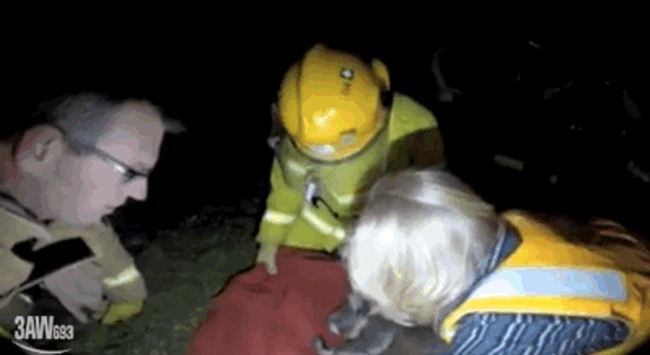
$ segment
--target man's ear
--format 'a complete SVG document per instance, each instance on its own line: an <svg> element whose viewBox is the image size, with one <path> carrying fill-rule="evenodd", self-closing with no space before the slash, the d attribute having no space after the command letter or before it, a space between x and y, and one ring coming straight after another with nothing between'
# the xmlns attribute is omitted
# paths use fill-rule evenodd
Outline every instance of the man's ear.
<svg viewBox="0 0 650 355"><path fill-rule="evenodd" d="M64 153L64 147L63 134L57 129L48 125L38 125L27 130L17 144L15 152L16 159L18 166L21 170L35 174L39 174L50 168L52 164L62 157Z"/></svg>

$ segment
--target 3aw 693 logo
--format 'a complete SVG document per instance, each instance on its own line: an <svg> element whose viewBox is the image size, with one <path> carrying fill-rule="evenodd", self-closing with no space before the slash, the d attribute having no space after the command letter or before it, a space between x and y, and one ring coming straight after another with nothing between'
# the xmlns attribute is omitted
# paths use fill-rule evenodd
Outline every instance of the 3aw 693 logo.
<svg viewBox="0 0 650 355"><path fill-rule="evenodd" d="M15 326L13 343L21 348L35 353L49 355L63 354L68 352L72 349L55 350L37 349L27 344L31 341L40 340L63 341L74 340L74 327L70 325L55 324L54 316L17 316L15 319Z"/></svg>

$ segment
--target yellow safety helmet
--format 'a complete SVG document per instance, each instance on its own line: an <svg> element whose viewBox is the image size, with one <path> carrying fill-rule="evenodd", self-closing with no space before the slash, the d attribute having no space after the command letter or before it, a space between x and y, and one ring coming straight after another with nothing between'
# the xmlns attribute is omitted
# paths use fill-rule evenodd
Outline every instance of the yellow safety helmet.
<svg viewBox="0 0 650 355"><path fill-rule="evenodd" d="M381 93L389 89L388 69L381 61L374 59L369 65L353 55L328 48L322 44L318 44L309 50L301 61L293 65L284 76L279 95L279 113L282 124L299 149L308 155L319 160L332 161L343 159L363 149L383 127L387 111L382 107Z"/></svg>

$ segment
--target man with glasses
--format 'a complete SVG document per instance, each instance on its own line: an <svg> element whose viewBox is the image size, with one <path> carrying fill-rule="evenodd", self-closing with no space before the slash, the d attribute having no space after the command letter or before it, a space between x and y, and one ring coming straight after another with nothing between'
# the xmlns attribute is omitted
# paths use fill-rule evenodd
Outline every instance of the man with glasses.
<svg viewBox="0 0 650 355"><path fill-rule="evenodd" d="M102 223L102 218L124 204L129 198L142 201L147 197L148 176L157 162L164 133L178 133L184 129L178 122L164 118L158 108L147 101L131 100L116 102L96 94L80 94L46 104L42 113L25 122L11 122L9 131L3 129L0 142L0 328L4 328L4 337L12 335L6 330L14 326L15 317L38 307L39 295L45 294L61 303L77 321L84 323L92 316L110 324L130 317L140 312L147 294L145 284L132 259L110 227Z"/></svg>

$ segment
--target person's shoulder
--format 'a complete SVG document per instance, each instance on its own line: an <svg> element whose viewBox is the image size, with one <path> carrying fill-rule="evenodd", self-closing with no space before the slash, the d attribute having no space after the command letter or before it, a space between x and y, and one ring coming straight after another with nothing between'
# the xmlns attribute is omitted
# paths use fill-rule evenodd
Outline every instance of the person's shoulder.
<svg viewBox="0 0 650 355"><path fill-rule="evenodd" d="M0 202L0 244L8 248L19 242L24 241L33 237L40 241L49 241L51 238L47 230L39 223L28 216L21 213L20 209L12 209L11 206L3 206Z"/></svg>
<svg viewBox="0 0 650 355"><path fill-rule="evenodd" d="M84 225L76 225L58 221L56 222L52 222L47 228L50 233L63 239L76 237L89 238L103 236L110 236L114 238L115 234L111 226L102 222L93 223Z"/></svg>
<svg viewBox="0 0 650 355"><path fill-rule="evenodd" d="M400 93L394 93L391 107L389 115L389 124L390 140L393 141L418 131L437 128L438 124L435 117L425 106L408 96Z"/></svg>
<svg viewBox="0 0 650 355"><path fill-rule="evenodd" d="M62 222L54 222L48 226L48 230L55 240L61 240L75 238L81 238L88 246L98 258L102 258L108 249L122 248L119 238L111 226L105 223L100 222L84 225L75 225Z"/></svg>
<svg viewBox="0 0 650 355"><path fill-rule="evenodd" d="M435 117L431 111L426 106L409 96L398 92L394 92L393 96L391 108L394 114L398 114L401 119L405 121L416 119L427 119L435 121Z"/></svg>

